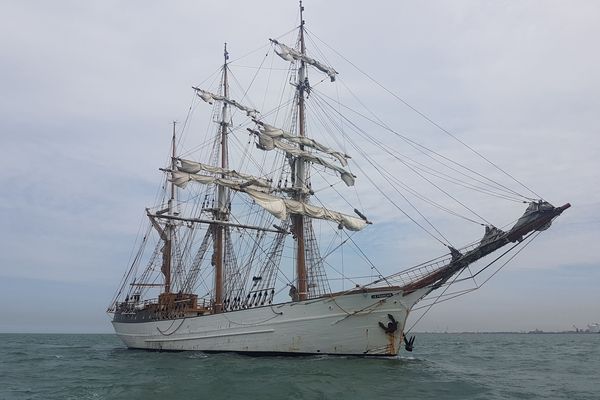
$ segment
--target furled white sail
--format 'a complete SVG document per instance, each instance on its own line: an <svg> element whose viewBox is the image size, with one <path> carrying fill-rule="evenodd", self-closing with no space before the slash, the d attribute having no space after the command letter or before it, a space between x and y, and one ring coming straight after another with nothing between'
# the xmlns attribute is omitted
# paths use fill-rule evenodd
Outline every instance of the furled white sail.
<svg viewBox="0 0 600 400"><path fill-rule="evenodd" d="M355 176L341 167L301 149L293 144L287 143L276 137L272 137L259 131L249 130L258 137L259 141L257 146L263 150L272 150L276 148L285 152L294 157L300 157L314 164L318 164L335 171L339 173L342 180L347 186L353 186L355 182Z"/></svg>
<svg viewBox="0 0 600 400"><path fill-rule="evenodd" d="M239 109L240 110L245 112L247 116L256 117L260 112L257 110L250 107L245 106L239 103L235 100L216 94L194 87L198 96L204 101L212 105L215 100L224 102Z"/></svg>
<svg viewBox="0 0 600 400"><path fill-rule="evenodd" d="M273 196L263 192L253 190L248 188L244 190L255 202L266 210L278 219L283 220L287 218L287 210L286 205L284 199L279 197Z"/></svg>
<svg viewBox="0 0 600 400"><path fill-rule="evenodd" d="M347 171L343 168L311 154L312 153L304 152L301 156L306 160L314 164L318 164L330 169L337 171L340 175L341 180L348 186L354 186L355 182L355 176L351 173Z"/></svg>
<svg viewBox="0 0 600 400"><path fill-rule="evenodd" d="M289 214L298 214L308 216L312 218L329 220L337 223L349 230L356 231L363 229L367 224L365 220L321 207L290 199L286 199L268 194L266 188L255 184L255 181L249 180L242 182L235 180L225 178L221 178L179 171L173 171L170 179L177 187L184 188L192 181L204 184L216 184L233 190L247 193L255 202L277 218L283 220L287 218Z"/></svg>
<svg viewBox="0 0 600 400"><path fill-rule="evenodd" d="M287 61L301 60L308 64L312 65L319 70L327 74L332 82L335 81L335 76L339 73L331 67L329 67L319 61L307 56L288 46L274 39L270 39L270 41L278 46L280 50L275 50L276 54L277 54L282 58Z"/></svg>
<svg viewBox="0 0 600 400"><path fill-rule="evenodd" d="M252 175L238 172L234 170L225 169L220 167L201 163L189 160L182 159L178 159L181 165L177 167L178 170L184 172L192 174L196 174L201 171L208 172L208 173L225 175L227 177L236 178L253 182L251 184L266 187L270 187L270 182L265 179L259 178Z"/></svg>
<svg viewBox="0 0 600 400"><path fill-rule="evenodd" d="M282 198L262 192L256 191L250 188L245 188L244 191L251 197L262 207L277 218L282 220L287 218L288 214L297 214L307 216L312 218L321 219L332 221L337 223L348 230L357 231L362 230L368 223L363 219L348 215L342 213L295 200Z"/></svg>
<svg viewBox="0 0 600 400"><path fill-rule="evenodd" d="M347 159L351 158L346 154L334 150L310 138L293 135L293 134L284 130L270 125L255 119L254 122L259 125L261 133L273 138L277 138L281 137L291 142L310 147L332 156L338 160L342 166L347 166Z"/></svg>
<svg viewBox="0 0 600 400"><path fill-rule="evenodd" d="M199 183L208 185L211 184L216 184L237 191L244 191L246 188L258 192L263 191L268 191L269 189L258 184L256 180L237 180L225 178L220 178L198 174L189 173L180 171L171 171L172 176L168 179L180 188L185 188L189 182L194 181Z"/></svg>

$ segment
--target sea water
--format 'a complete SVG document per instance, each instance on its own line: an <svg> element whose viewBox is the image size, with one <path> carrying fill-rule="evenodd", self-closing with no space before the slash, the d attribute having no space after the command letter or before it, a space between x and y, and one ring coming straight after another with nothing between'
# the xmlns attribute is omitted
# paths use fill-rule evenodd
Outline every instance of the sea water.
<svg viewBox="0 0 600 400"><path fill-rule="evenodd" d="M154 352L126 349L115 335L0 334L0 399L146 399L363 399L600 399L600 334L416 334L415 350L411 354L403 350L398 358L369 358L324 356L302 357L252 357L234 354L206 354L199 352Z"/></svg>

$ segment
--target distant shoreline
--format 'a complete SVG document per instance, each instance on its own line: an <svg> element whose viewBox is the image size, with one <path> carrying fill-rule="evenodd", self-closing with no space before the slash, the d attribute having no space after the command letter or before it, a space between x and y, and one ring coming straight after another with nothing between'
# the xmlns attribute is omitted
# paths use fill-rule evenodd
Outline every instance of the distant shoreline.
<svg viewBox="0 0 600 400"><path fill-rule="evenodd" d="M488 335L507 334L532 334L536 335L543 334L591 334L589 335L599 334L598 332L582 331L549 331L535 330L533 331L468 331L450 332L428 331L413 331L412 334L445 334L449 335L466 334L484 334ZM0 332L0 335L116 335L115 333L105 332L92 333L88 332L83 333L79 332Z"/></svg>
<svg viewBox="0 0 600 400"><path fill-rule="evenodd" d="M449 332L438 332L432 331L414 332L422 334L424 333L429 334L593 334L599 334L598 332L582 331L549 331L536 330L532 331L471 331Z"/></svg>

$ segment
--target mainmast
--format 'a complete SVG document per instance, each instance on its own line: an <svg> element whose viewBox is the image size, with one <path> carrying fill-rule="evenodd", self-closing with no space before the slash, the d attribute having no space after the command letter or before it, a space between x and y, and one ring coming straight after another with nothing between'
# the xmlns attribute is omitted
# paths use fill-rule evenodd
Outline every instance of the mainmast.
<svg viewBox="0 0 600 400"><path fill-rule="evenodd" d="M219 313L223 311L224 264L225 256L225 243L224 233L227 228L220 224L213 224L215 250L215 296L214 313ZM222 112L220 124L221 160L221 166L224 170L228 168L228 140L227 136L228 118L228 103L224 101L222 107ZM217 194L217 198L218 208L215 213L215 219L221 221L226 221L228 212L228 201L229 193L226 187L218 185ZM228 68L227 63L229 56L227 50L227 45L225 42L224 49L223 80L223 94L224 98L229 98L228 73Z"/></svg>
<svg viewBox="0 0 600 400"><path fill-rule="evenodd" d="M296 265L298 300L305 300L308 296L307 277L305 257L304 219L303 215L297 214L292 216L293 227L293 231L296 237L297 244ZM305 104L304 93L306 89L305 85L306 75L306 66L304 60L300 60L300 67L298 71L297 97L298 117L298 136L305 137ZM305 180L306 176L305 165L305 160L301 157L297 157L295 161L294 181L295 193L295 199L299 201L304 201L306 197L305 192ZM305 56L304 23L303 14L304 8L300 0L300 53ZM303 150L303 145L299 147Z"/></svg>

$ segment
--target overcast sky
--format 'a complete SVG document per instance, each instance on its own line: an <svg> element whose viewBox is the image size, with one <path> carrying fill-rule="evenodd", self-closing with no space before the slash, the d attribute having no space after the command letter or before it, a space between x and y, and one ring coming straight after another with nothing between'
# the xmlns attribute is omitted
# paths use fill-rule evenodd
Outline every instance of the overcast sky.
<svg viewBox="0 0 600 400"><path fill-rule="evenodd" d="M228 41L233 59L268 43L267 39L289 31L297 24L297 1L97 1L4 1L0 3L0 187L0 331L111 332L105 311L125 269L145 206L151 204L161 177L157 171L167 156L171 120L184 120L192 97L190 87L210 76L221 63L223 41ZM600 54L600 4L596 1L368 1L305 1L308 29L388 87L507 170L556 206L570 201L574 205L520 257L477 292L437 306L417 325L416 330L558 330L600 321L600 256L597 249L600 238ZM394 249L406 252L406 266L440 255L440 248L423 244L423 238L399 231L396 219L367 193L364 207L381 222L363 235L370 235L371 251L383 254L377 261L391 273L401 257ZM391 120L429 144L443 137L428 124L414 125L405 106L359 82L361 75L347 65L336 68L363 99Z"/></svg>

